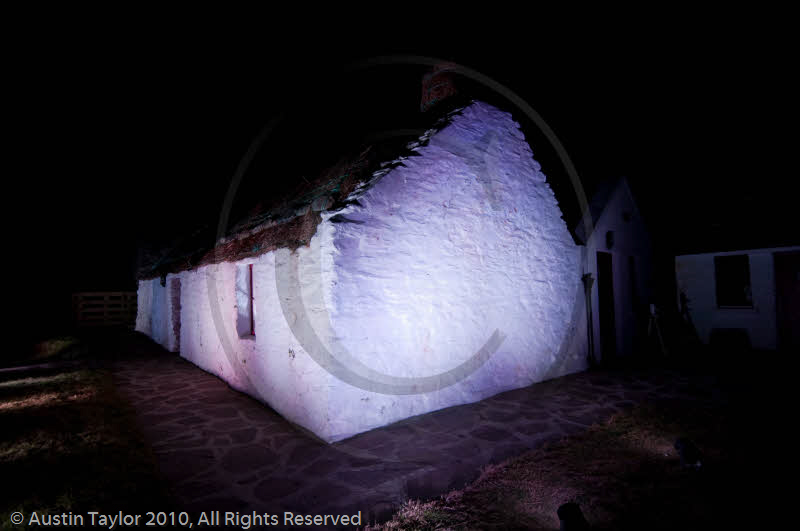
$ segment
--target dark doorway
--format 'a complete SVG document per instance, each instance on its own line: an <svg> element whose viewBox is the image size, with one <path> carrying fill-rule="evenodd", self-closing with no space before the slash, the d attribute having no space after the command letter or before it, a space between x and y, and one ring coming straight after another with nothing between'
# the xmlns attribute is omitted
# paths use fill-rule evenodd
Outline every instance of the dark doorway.
<svg viewBox="0 0 800 531"><path fill-rule="evenodd" d="M628 257L628 268L630 301L630 314L632 318L631 324L633 327L631 345L631 354L637 354L641 350L646 325L646 321L643 318L643 314L639 291L639 281L636 262L636 258L632 255ZM625 332L630 334L631 332L626 330Z"/></svg>
<svg viewBox="0 0 800 531"><path fill-rule="evenodd" d="M171 323L174 332L176 349L180 349L180 337L181 319L180 315L181 311L181 278L176 278L171 280L170 289L171 304L172 308Z"/></svg>
<svg viewBox="0 0 800 531"><path fill-rule="evenodd" d="M800 351L800 252L774 253L775 276L776 282L776 302L778 337L778 347L783 350L796 352Z"/></svg>
<svg viewBox="0 0 800 531"><path fill-rule="evenodd" d="M613 278L612 255L606 252L597 252L599 313L601 352L602 362L608 362L613 360L617 353Z"/></svg>

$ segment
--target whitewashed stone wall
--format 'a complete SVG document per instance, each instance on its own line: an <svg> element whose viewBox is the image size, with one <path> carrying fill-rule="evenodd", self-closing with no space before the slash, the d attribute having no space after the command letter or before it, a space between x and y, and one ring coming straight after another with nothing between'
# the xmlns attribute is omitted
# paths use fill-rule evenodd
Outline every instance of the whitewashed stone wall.
<svg viewBox="0 0 800 531"><path fill-rule="evenodd" d="M335 223L332 228L334 282L330 315L335 340L343 350L369 369L392 376L420 378L446 372L475 355L497 330L504 339L486 363L460 383L426 394L392 395L371 393L334 379L330 405L331 437L336 439L420 413L457 404L473 402L505 390L521 387L553 376L582 369L585 359L580 347L562 353L580 288L580 251L569 234L556 201L524 137L510 115L485 104L473 104L412 157L384 177L360 198L360 204L339 213L350 222ZM559 352L570 360L558 359Z"/></svg>
<svg viewBox="0 0 800 531"><path fill-rule="evenodd" d="M170 293L171 281L177 276L169 274L166 286L162 286L159 278L139 281L137 296L137 309L136 330L146 334L169 351L176 352L180 348L174 325L175 314L178 309L174 307L176 302Z"/></svg>
<svg viewBox="0 0 800 531"><path fill-rule="evenodd" d="M135 330L152 337L152 286L151 288L152 279L140 280L137 287L137 314L135 326Z"/></svg>
<svg viewBox="0 0 800 531"><path fill-rule="evenodd" d="M298 318L296 313L284 312L279 301L279 291L274 264L284 264L292 254L300 265L301 291L306 292L304 285L310 278L318 286L318 262L320 237L314 237L311 247L299 249L297 253L281 250L238 262L213 265L182 273L180 354L205 370L220 377L236 389L248 393L269 405L286 418L325 438L328 424L328 394L332 377L309 356L290 328L290 323ZM255 336L242 335L237 328L239 317L239 304L248 300L240 295L245 288L241 280L237 283L237 269L246 269L247 264L253 264L253 283L255 315ZM325 309L306 304L306 308L314 315L318 315Z"/></svg>
<svg viewBox="0 0 800 531"><path fill-rule="evenodd" d="M360 204L337 212L326 212L310 245L293 252L283 249L236 263L224 263L182 273L180 355L264 402L287 418L331 442L404 418L453 405L476 401L500 392L584 369L586 352L585 310L582 299L580 249L572 241L553 194L512 116L480 102L466 109L403 165L388 172L359 198ZM254 263L256 337L241 337L236 325L238 317L236 268ZM480 352L491 354L486 361L461 374L464 379L430 378L453 370ZM163 337L143 317L141 329L162 343ZM140 310L147 308L148 286L140 282ZM421 394L408 390L420 381Z"/></svg>

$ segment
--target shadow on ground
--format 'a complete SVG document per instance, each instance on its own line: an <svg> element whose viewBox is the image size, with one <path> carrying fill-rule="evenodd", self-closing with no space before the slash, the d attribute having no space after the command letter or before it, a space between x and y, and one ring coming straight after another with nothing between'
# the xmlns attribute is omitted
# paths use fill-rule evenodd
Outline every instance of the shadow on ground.
<svg viewBox="0 0 800 531"><path fill-rule="evenodd" d="M364 522L387 519L406 498L432 498L462 486L478 477L481 468L576 433L645 401L708 404L741 404L743 416L753 411L756 402L747 396L753 389L752 373L745 362L713 358L719 353L697 351L660 359L656 358L576 374L501 394L475 404L453 407L398 422L329 446L284 419L268 407L230 388L222 381L173 354L167 353L142 335L129 334L108 344L115 354L108 356L119 388L135 408L142 429L155 452L163 475L170 481L183 509L195 512L204 510L348 514L362 513Z"/></svg>

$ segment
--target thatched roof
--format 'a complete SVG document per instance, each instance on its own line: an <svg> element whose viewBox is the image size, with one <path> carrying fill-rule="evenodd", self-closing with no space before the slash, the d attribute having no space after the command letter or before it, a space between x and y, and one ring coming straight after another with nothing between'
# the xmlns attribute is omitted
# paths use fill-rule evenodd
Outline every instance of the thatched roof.
<svg viewBox="0 0 800 531"><path fill-rule="evenodd" d="M311 179L303 178L291 192L260 206L248 216L231 227L222 238L216 238L211 225L200 228L193 233L178 239L171 247L163 249L140 266L137 275L138 279L149 279L210 264L238 260L262 254L278 248L295 249L310 242L321 220L320 211L340 209L356 199L354 192L363 192L407 157L416 155L415 150L426 144L432 133L442 129L471 101L461 98L452 98L426 116L423 127L359 146L326 170Z"/></svg>

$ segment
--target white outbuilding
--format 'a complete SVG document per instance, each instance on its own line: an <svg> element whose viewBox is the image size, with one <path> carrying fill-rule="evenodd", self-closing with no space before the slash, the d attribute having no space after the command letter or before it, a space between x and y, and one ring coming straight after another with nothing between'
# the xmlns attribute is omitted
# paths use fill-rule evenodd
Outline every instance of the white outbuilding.
<svg viewBox="0 0 800 531"><path fill-rule="evenodd" d="M729 342L733 340L747 347L763 350L783 350L794 353L800 351L800 246L730 250L680 255L675 257L676 282L684 317L692 323L701 342L708 344Z"/></svg>

